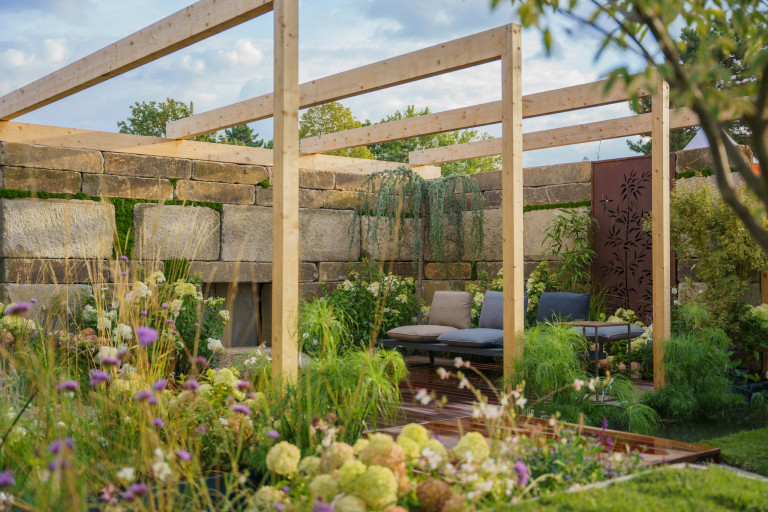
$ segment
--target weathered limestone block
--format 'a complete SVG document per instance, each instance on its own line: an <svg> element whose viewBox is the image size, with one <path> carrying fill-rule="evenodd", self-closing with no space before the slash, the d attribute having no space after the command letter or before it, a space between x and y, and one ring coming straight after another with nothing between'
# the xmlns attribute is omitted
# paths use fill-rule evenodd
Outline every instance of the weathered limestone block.
<svg viewBox="0 0 768 512"><path fill-rule="evenodd" d="M360 202L359 193L355 191L328 190L327 193L325 203L325 207L330 209L347 210L354 210Z"/></svg>
<svg viewBox="0 0 768 512"><path fill-rule="evenodd" d="M205 261L195 261L190 263L190 274L201 273L203 281L207 283L267 283L272 281L272 264L264 262L224 261L211 262ZM299 265L299 282L308 282L318 280L318 268L314 263L302 262Z"/></svg>
<svg viewBox="0 0 768 512"><path fill-rule="evenodd" d="M196 160L192 162L192 179L204 181L235 183L256 185L270 178L266 168L262 166L250 165L241 165L230 163L203 161Z"/></svg>
<svg viewBox="0 0 768 512"><path fill-rule="evenodd" d="M492 172L486 172L474 174L473 177L477 182L479 187L482 191L495 190L501 190L501 171L494 171Z"/></svg>
<svg viewBox="0 0 768 512"><path fill-rule="evenodd" d="M524 168L524 187L538 187L552 185L575 183L590 183L592 170L592 162L588 161L551 165Z"/></svg>
<svg viewBox="0 0 768 512"><path fill-rule="evenodd" d="M30 299L35 299L35 303L31 304L32 310L27 316L41 323L45 323L43 317L44 313L49 312L56 315L56 310L50 311L55 306L71 308L78 304L84 296L92 293L91 285L75 284L40 284L18 283L1 283L0 288L0 302L6 305L23 301L30 302Z"/></svg>
<svg viewBox="0 0 768 512"><path fill-rule="evenodd" d="M332 171L326 171L307 169L299 169L299 187L303 189L309 189L330 190L334 188L335 184L335 173Z"/></svg>
<svg viewBox="0 0 768 512"><path fill-rule="evenodd" d="M431 304L435 292L440 291L455 290L460 291L465 289L468 284L478 284L474 281L463 280L455 280L451 281L445 280L424 280L422 288L422 300L424 300L427 305Z"/></svg>
<svg viewBox="0 0 768 512"><path fill-rule="evenodd" d="M524 201L525 205L551 204L556 204L572 202L588 201L591 197L591 185L588 181L587 183L575 183L536 187L524 187Z"/></svg>
<svg viewBox="0 0 768 512"><path fill-rule="evenodd" d="M104 165L106 174L160 178L168 178L189 179L191 172L191 162L185 159L117 153L104 152Z"/></svg>
<svg viewBox="0 0 768 512"><path fill-rule="evenodd" d="M319 272L319 280L323 282L337 282L346 280L349 276L350 272L354 270L360 273L364 271L366 267L365 262L320 262L318 266ZM391 272L402 277L416 277L416 269L412 262L395 262L391 265L387 263L384 269L387 273Z"/></svg>
<svg viewBox="0 0 768 512"><path fill-rule="evenodd" d="M136 251L142 259L157 260L177 259L198 260L218 260L220 251L220 213L210 208L189 206L142 203L134 206L134 226Z"/></svg>
<svg viewBox="0 0 768 512"><path fill-rule="evenodd" d="M200 181L179 181L175 191L176 197L181 200L204 202L216 202L234 204L255 204L255 187L250 185L208 182Z"/></svg>
<svg viewBox="0 0 768 512"><path fill-rule="evenodd" d="M360 173L351 173L337 172L335 178L335 190L358 191L360 190L364 182L368 179L369 175Z"/></svg>
<svg viewBox="0 0 768 512"><path fill-rule="evenodd" d="M80 192L81 186L81 174L78 172L25 167L16 167L8 166L4 168L4 188L37 191L44 191L54 193L74 194Z"/></svg>
<svg viewBox="0 0 768 512"><path fill-rule="evenodd" d="M350 230L353 220L353 211L306 209L300 211L300 258L304 261L336 261L348 259L355 260L359 258L360 248L359 231L356 230L351 247L350 242L351 237ZM222 261L272 261L272 209L258 206L242 206L225 204L222 217Z"/></svg>
<svg viewBox="0 0 768 512"><path fill-rule="evenodd" d="M713 169L710 151L710 148L701 148L679 151L676 154L676 172L679 173L693 171L701 171L707 169ZM743 145L738 147L745 160L751 163L753 160L753 155L749 146Z"/></svg>
<svg viewBox="0 0 768 512"><path fill-rule="evenodd" d="M371 259L378 261L382 259L388 261L414 261L414 241L417 234L414 229L414 219L405 219L402 226L396 233L390 221L386 218L381 218L377 220L372 217L363 217L359 219L362 236L362 252ZM375 233L375 240L371 239Z"/></svg>
<svg viewBox="0 0 768 512"><path fill-rule="evenodd" d="M168 180L162 179L108 175L95 175L83 174L82 191L90 196L147 199L163 201L173 199L173 186Z"/></svg>
<svg viewBox="0 0 768 512"><path fill-rule="evenodd" d="M324 194L325 192L321 190L305 189L299 189L299 208L323 208L325 201ZM274 187L266 188L258 187L256 190L256 204L260 206L273 206L273 199Z"/></svg>
<svg viewBox="0 0 768 512"><path fill-rule="evenodd" d="M478 276L481 276L484 271L490 279L495 279L498 277L498 273L502 268L502 262L477 262L477 270ZM528 279L533 270L539 265L540 261L524 261L524 278ZM556 266L558 262L550 261L550 269Z"/></svg>
<svg viewBox="0 0 768 512"><path fill-rule="evenodd" d="M690 190L705 186L713 188L719 196L719 191L715 175L706 177L700 176L695 176L688 178L682 178L675 181L675 190ZM744 178L738 173L730 173L735 187L739 187L744 186Z"/></svg>
<svg viewBox="0 0 768 512"><path fill-rule="evenodd" d="M114 208L112 204L105 202L70 200L0 199L0 257L9 258L104 258L111 256L114 234Z"/></svg>
<svg viewBox="0 0 768 512"><path fill-rule="evenodd" d="M424 277L430 280L453 279L460 279L465 280L471 278L471 264L466 262L460 263L445 264L433 263L427 263L424 267Z"/></svg>
<svg viewBox="0 0 768 512"><path fill-rule="evenodd" d="M0 260L0 282L7 283L34 283L38 284L75 283L93 283L110 281L110 270L108 261L100 259L87 260L83 259L73 259L14 258Z"/></svg>
<svg viewBox="0 0 768 512"><path fill-rule="evenodd" d="M502 195L501 190L490 190L483 192L483 203L485 209L497 209L502 207Z"/></svg>
<svg viewBox="0 0 768 512"><path fill-rule="evenodd" d="M59 170L66 170L89 173L104 173L104 160L101 152L97 151L34 145L5 142L0 142L0 165L28 167Z"/></svg>

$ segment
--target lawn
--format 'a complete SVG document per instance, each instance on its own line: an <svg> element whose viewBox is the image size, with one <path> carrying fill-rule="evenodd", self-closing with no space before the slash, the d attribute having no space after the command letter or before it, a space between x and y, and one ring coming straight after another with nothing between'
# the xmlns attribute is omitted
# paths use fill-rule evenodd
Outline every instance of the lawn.
<svg viewBox="0 0 768 512"><path fill-rule="evenodd" d="M727 464L735 466L745 470L768 476L768 428L748 430L727 436L701 441L700 444L715 446L721 448L722 461Z"/></svg>
<svg viewBox="0 0 768 512"><path fill-rule="evenodd" d="M768 506L768 482L745 478L727 469L710 465L707 470L683 469L660 469L633 479L604 488L573 493L548 495L537 501L528 502L514 508L515 511L556 511L585 512L589 511L638 512L765 511ZM512 506L496 510L512 509Z"/></svg>

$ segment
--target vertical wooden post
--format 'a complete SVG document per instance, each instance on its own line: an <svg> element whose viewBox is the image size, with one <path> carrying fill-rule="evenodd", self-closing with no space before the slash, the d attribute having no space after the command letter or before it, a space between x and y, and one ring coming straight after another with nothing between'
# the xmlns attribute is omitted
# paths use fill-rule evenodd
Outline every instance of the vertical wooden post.
<svg viewBox="0 0 768 512"><path fill-rule="evenodd" d="M671 301L670 278L671 273L670 212L669 124L669 84L660 80L652 100L652 165L653 169L652 180L652 245L653 313L653 333L654 389L658 390L665 386L665 375L662 369L664 358L664 344L671 334Z"/></svg>
<svg viewBox="0 0 768 512"><path fill-rule="evenodd" d="M502 69L502 196L503 294L504 308L503 325L505 334L504 347L504 376L508 377L514 372L516 360L522 356L524 348L522 338L524 327L524 264L523 241L523 143L522 122L523 116L522 85L521 27L517 25L508 25L506 47L501 61Z"/></svg>
<svg viewBox="0 0 768 512"><path fill-rule="evenodd" d="M298 0L275 0L274 5L275 26L274 31L274 177L273 220L272 323L273 375L276 379L296 377L297 369L297 326L299 274L299 196L298 87Z"/></svg>

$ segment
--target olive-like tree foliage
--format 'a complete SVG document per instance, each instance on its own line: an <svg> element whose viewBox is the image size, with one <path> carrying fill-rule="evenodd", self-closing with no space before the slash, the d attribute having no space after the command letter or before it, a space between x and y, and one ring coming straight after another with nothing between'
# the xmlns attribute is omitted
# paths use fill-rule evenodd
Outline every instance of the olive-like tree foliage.
<svg viewBox="0 0 768 512"><path fill-rule="evenodd" d="M601 34L602 44L597 57L608 47L641 57L647 65L643 72L633 75L625 65L610 72L608 86L621 79L631 91L643 86L654 91L659 77L670 84L670 103L678 107L688 107L696 113L710 144L713 169L721 195L765 253L768 254L768 231L763 221L768 203L768 171L755 176L751 171L752 165L726 136L726 128L733 119L739 119L751 133L751 146L756 157L765 165L768 161L767 129L768 83L765 72L768 67L768 32L765 28L768 17L768 3L763 0L594 0L490 0L493 6L510 1L515 5L522 25L537 27L541 30L545 47L549 51L552 45L551 25L557 18L564 17L592 27ZM733 75L722 57L744 51L740 64L745 74L757 78L732 84L727 89L720 86ZM744 202L731 176L731 164L740 172L748 189L757 199L757 209ZM682 28L695 32L701 42L696 48L687 47L672 35ZM697 55L685 66L680 55L685 51L694 51Z"/></svg>

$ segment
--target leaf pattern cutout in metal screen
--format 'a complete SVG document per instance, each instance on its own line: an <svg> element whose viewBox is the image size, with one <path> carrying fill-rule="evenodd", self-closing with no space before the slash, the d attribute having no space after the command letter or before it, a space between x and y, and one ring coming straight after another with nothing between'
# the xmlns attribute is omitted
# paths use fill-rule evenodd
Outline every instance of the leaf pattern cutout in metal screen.
<svg viewBox="0 0 768 512"><path fill-rule="evenodd" d="M597 201L598 218L602 229L608 229L603 246L598 249L604 252L604 257L599 258L599 273L602 283L612 288L609 303L613 306L634 309L641 318L651 312L652 298L651 235L643 230L642 223L647 210L640 205L649 197L652 174L650 170L640 171L633 167L629 172L624 172L623 181L615 190L617 197L613 198L609 196Z"/></svg>

